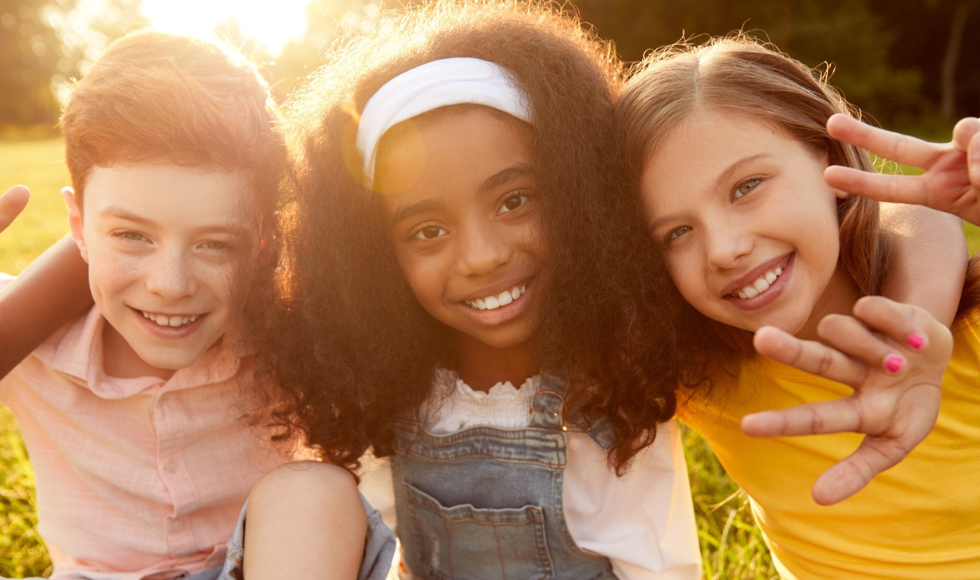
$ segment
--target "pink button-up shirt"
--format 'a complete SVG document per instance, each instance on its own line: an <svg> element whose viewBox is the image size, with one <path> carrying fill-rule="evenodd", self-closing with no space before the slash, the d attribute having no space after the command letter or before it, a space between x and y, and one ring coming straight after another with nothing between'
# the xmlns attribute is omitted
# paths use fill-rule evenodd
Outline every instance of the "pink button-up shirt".
<svg viewBox="0 0 980 580"><path fill-rule="evenodd" d="M191 366L177 371L168 381L153 377L122 379L106 376L102 362L102 330L106 321L95 306L88 315L62 328L0 382L0 401L11 408L20 425L36 477L39 527L55 563L54 579L80 578L129 580L170 578L220 565L243 504L257 478L288 458L288 450L271 444L268 429L249 424L240 379L247 372L230 349L213 349Z"/></svg>

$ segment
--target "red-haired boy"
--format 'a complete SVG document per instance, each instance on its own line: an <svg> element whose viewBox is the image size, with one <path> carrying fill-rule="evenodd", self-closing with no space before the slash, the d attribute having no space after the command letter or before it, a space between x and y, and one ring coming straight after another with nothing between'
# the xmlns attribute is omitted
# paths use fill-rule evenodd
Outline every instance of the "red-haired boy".
<svg viewBox="0 0 980 580"><path fill-rule="evenodd" d="M250 368L237 328L247 290L272 280L261 264L260 238L270 234L286 148L275 126L275 109L266 84L247 60L211 42L145 31L115 42L74 87L61 121L74 191L65 191L72 237L88 267L89 286L96 303L88 313L57 331L0 382L0 400L12 409L20 424L36 475L39 527L55 563L53 579L95 579L241 578L245 504L253 485L266 473L275 473L291 456L291 449L270 443L270 431L247 414ZM323 509L343 531L337 544L323 547L340 569L361 569L360 577L377 577L392 549L375 511L361 508L353 478L341 469L318 465L309 476L322 478L323 496L306 498L311 509ZM249 580L269 576L257 571Z"/></svg>

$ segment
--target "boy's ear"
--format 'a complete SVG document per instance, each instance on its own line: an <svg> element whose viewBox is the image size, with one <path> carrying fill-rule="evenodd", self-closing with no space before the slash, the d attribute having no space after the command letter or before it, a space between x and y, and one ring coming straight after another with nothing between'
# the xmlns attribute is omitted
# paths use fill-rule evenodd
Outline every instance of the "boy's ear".
<svg viewBox="0 0 980 580"><path fill-rule="evenodd" d="M68 219L71 237L78 248L83 259L88 263L87 250L84 238L83 225L81 210L76 201L74 190L70 187L64 187L61 191L63 197L64 197L68 213Z"/></svg>

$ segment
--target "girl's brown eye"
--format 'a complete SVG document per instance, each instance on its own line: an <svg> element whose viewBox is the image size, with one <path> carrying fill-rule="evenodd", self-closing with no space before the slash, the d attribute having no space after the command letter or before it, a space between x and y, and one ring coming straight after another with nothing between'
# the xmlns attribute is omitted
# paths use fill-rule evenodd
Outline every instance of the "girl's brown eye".
<svg viewBox="0 0 980 580"><path fill-rule="evenodd" d="M413 236L414 238L428 240L439 237L448 233L445 229L437 226L427 226L418 230Z"/></svg>
<svg viewBox="0 0 980 580"><path fill-rule="evenodd" d="M761 183L761 179L754 178L747 181L740 183L735 189L733 196L736 199L740 198L750 193Z"/></svg>
<svg viewBox="0 0 980 580"><path fill-rule="evenodd" d="M498 214L506 213L517 209L524 205L527 201L529 196L525 193L521 193L510 196L506 199L501 206L498 212Z"/></svg>

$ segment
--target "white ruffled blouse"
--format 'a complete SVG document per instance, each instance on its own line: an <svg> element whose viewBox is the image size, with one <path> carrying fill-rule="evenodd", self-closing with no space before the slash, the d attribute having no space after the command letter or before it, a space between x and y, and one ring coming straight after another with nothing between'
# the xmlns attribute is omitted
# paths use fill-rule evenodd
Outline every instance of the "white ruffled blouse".
<svg viewBox="0 0 980 580"><path fill-rule="evenodd" d="M603 450L585 433L567 432L568 448L563 490L563 501L568 529L580 548L610 558L615 575L622 580L698 580L701 576L701 562L687 471L678 429L673 421L660 426L655 442L636 456L625 476L619 477L609 468ZM496 384L487 392L475 391L449 370L439 369L435 377L435 395L423 415L428 418L427 431L436 434L449 434L474 425L487 425L505 428L523 428L529 426L531 401L540 388L540 377L534 376L516 389L510 382ZM394 527L394 502L391 472L386 462L376 462L362 477L361 490L390 526Z"/></svg>

